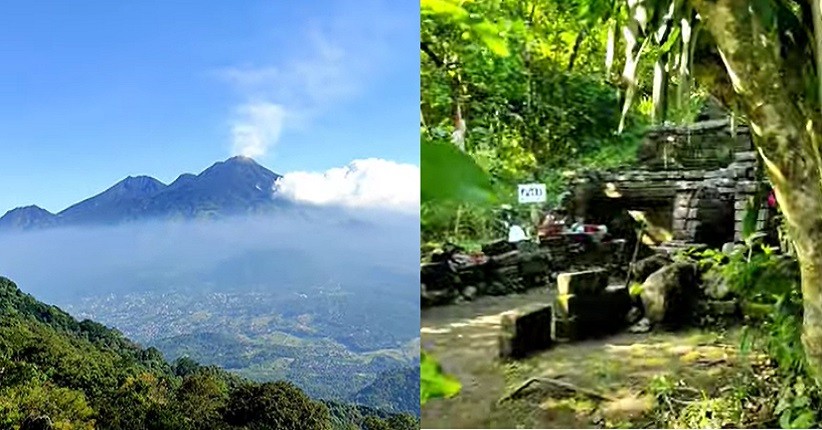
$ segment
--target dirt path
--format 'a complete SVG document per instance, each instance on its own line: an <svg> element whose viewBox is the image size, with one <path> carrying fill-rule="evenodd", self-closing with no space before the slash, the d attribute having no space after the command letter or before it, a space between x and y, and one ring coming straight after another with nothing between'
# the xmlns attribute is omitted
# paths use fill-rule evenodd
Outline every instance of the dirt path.
<svg viewBox="0 0 822 430"><path fill-rule="evenodd" d="M721 385L726 374L736 361L737 334L733 332L725 335L695 330L677 333L621 334L607 338L558 345L551 349L518 362L504 363L497 360L497 338L500 313L525 304L549 301L548 290L535 290L523 295L499 297L481 297L474 302L427 309L422 312L422 345L442 363L445 370L458 378L463 384L463 391L456 398L431 400L422 410L422 428L584 428L638 424L653 405L653 398L643 392L654 378L663 375L708 390ZM556 378L583 388L593 389L617 400L613 402L599 402L581 395L539 384L525 392L521 398L498 404L499 399L526 380L538 376Z"/></svg>

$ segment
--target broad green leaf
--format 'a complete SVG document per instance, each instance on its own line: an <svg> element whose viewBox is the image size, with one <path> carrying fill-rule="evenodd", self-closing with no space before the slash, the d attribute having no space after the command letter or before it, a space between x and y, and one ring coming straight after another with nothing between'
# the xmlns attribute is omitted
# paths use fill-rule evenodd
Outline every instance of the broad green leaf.
<svg viewBox="0 0 822 430"><path fill-rule="evenodd" d="M675 45L677 43L680 41L680 33L681 31L679 27L676 27L668 34L662 39L662 44L660 48L660 52L665 53L669 53Z"/></svg>
<svg viewBox="0 0 822 430"><path fill-rule="evenodd" d="M489 175L477 165L473 159L450 143L444 143L432 142L424 140L421 144L421 196L422 202L437 201L458 201L476 203L489 203L495 200Z"/></svg>
<svg viewBox="0 0 822 430"><path fill-rule="evenodd" d="M506 41L502 37L496 36L481 35L482 40L488 49L498 56L503 57L507 57L511 54L508 49Z"/></svg>
<svg viewBox="0 0 822 430"><path fill-rule="evenodd" d="M786 429L792 428L791 427L791 416L790 411L784 411L780 416L779 423L781 428Z"/></svg>
<svg viewBox="0 0 822 430"><path fill-rule="evenodd" d="M421 0L421 11L437 14L447 15L457 20L468 18L468 12L458 4L456 2L445 0Z"/></svg>
<svg viewBox="0 0 822 430"><path fill-rule="evenodd" d="M508 49L507 42L503 36L501 36L501 31L500 27L487 21L484 21L472 26L473 30L478 34L480 38L489 50L501 57L507 57L511 54Z"/></svg>
<svg viewBox="0 0 822 430"><path fill-rule="evenodd" d="M802 413L791 422L790 428L799 429L813 428L816 421L814 412L807 411Z"/></svg>
<svg viewBox="0 0 822 430"><path fill-rule="evenodd" d="M423 406L429 399L436 398L449 398L458 394L461 389L461 383L452 376L444 374L441 367L437 361L424 351L421 351L420 372L420 402Z"/></svg>

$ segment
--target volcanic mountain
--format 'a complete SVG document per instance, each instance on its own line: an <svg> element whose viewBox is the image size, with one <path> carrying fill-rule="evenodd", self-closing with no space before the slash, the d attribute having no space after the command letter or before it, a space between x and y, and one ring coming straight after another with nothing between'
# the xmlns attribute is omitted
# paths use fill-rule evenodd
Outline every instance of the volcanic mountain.
<svg viewBox="0 0 822 430"><path fill-rule="evenodd" d="M34 205L13 209L0 218L0 230L27 230L57 226L92 224L110 224L151 219L181 219L210 218L247 213L260 213L287 206L286 200L276 198L275 183L281 176L267 169L248 157L237 156L216 163L199 174L182 174L169 185L149 176L127 177L99 194L75 204L56 214L51 213Z"/></svg>

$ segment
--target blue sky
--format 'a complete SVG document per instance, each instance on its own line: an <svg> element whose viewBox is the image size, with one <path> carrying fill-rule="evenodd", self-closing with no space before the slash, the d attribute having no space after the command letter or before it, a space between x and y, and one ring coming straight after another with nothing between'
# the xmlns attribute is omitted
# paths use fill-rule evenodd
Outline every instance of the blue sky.
<svg viewBox="0 0 822 430"><path fill-rule="evenodd" d="M13 207L35 204L54 212L101 191L128 175L148 174L168 183L184 172L197 173L213 163L237 154L247 154L278 173L300 171L303 175L346 166L354 160L374 158L419 166L419 4L409 0L334 0L311 2L259 1L62 1L5 2L0 22L0 150L0 215Z"/></svg>

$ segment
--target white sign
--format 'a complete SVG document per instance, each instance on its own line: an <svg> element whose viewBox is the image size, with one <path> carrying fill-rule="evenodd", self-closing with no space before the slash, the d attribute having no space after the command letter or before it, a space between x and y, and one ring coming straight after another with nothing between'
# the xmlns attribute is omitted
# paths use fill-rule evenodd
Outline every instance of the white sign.
<svg viewBox="0 0 822 430"><path fill-rule="evenodd" d="M546 185L541 183L536 183L532 184L518 184L518 199L519 203L542 203L547 200Z"/></svg>

